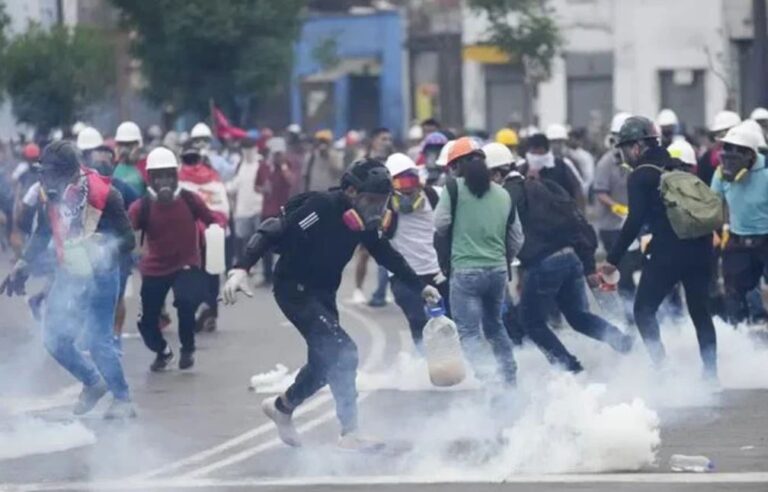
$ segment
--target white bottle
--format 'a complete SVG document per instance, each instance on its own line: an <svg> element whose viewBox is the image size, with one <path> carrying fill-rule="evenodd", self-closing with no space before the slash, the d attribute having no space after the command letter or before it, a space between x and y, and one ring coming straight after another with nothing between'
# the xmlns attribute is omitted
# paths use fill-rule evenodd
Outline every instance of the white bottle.
<svg viewBox="0 0 768 492"><path fill-rule="evenodd" d="M219 224L211 224L205 231L206 256L205 261L205 268L207 272L213 275L224 273L226 269L225 262L225 231Z"/></svg>
<svg viewBox="0 0 768 492"><path fill-rule="evenodd" d="M465 364L457 328L454 322L445 315L445 308L441 305L427 307L427 312L430 318L425 326L423 334L423 341L431 383L439 387L453 386L462 382L466 376Z"/></svg>
<svg viewBox="0 0 768 492"><path fill-rule="evenodd" d="M689 456L676 454L670 457L670 469L675 472L695 472L697 473L710 472L714 469L714 465L710 459L704 456Z"/></svg>

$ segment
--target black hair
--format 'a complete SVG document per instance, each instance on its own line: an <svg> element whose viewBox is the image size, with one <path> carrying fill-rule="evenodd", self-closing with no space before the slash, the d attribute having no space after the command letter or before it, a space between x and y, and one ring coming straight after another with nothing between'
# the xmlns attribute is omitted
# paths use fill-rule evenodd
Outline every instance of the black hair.
<svg viewBox="0 0 768 492"><path fill-rule="evenodd" d="M531 136L527 139L527 149L539 148L543 148L549 152L550 144L549 140L546 135L541 133L538 133Z"/></svg>
<svg viewBox="0 0 768 492"><path fill-rule="evenodd" d="M64 173L76 173L80 166L84 164L84 159L82 154L71 141L64 140L52 142L43 149L40 159L40 163L44 165L48 164L57 167Z"/></svg>
<svg viewBox="0 0 768 492"><path fill-rule="evenodd" d="M458 158L456 165L459 176L464 178L469 191L478 198L482 198L490 188L491 182L491 173L486 164L484 154L480 151Z"/></svg>
<svg viewBox="0 0 768 492"><path fill-rule="evenodd" d="M439 122L434 118L429 118L427 119L426 119L421 122L421 126L430 125L430 126L434 126L439 129L441 126Z"/></svg>
<svg viewBox="0 0 768 492"><path fill-rule="evenodd" d="M382 134L387 133L392 133L390 129L385 127L378 127L374 129L373 129L370 134L370 138L371 142L373 140Z"/></svg>

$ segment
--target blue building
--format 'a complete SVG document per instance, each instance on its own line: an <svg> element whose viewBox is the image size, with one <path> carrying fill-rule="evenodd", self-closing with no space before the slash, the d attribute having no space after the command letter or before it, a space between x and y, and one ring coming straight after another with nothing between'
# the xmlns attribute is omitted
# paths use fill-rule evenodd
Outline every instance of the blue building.
<svg viewBox="0 0 768 492"><path fill-rule="evenodd" d="M305 22L296 48L291 87L292 120L310 132L325 128L333 129L335 135L340 136L350 129L369 130L382 125L389 128L399 137L405 124L404 77L404 29L402 15L396 11L380 11L367 15L355 15L343 14L310 16Z"/></svg>

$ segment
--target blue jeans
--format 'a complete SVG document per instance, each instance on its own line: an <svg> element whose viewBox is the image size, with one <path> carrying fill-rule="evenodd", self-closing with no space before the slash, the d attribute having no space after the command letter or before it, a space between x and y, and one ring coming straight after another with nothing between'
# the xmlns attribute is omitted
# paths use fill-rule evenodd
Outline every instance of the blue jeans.
<svg viewBox="0 0 768 492"><path fill-rule="evenodd" d="M54 280L48 295L43 320L43 339L45 347L58 363L86 386L97 384L103 378L115 398L121 400L130 400L129 390L122 368L119 352L113 340L113 331L115 312L118 299L120 278L120 270L116 265L113 269L96 273L90 277L75 276L61 269L56 270ZM91 359L86 358L76 347L75 343L82 329L84 333Z"/></svg>
<svg viewBox="0 0 768 492"><path fill-rule="evenodd" d="M386 303L386 298L387 288L389 280L389 275L387 269L379 265L378 264L377 273L377 287L372 296L371 301L381 303L381 304Z"/></svg>
<svg viewBox="0 0 768 492"><path fill-rule="evenodd" d="M549 256L537 264L524 270L520 307L523 323L528 335L546 355L550 362L562 364L566 369L577 372L581 370L581 364L564 346L547 324L547 307L554 301L570 325L577 331L590 337L607 343L617 350L626 350L626 337L619 329L602 318L593 314L589 310L583 266L576 254L570 248Z"/></svg>
<svg viewBox="0 0 768 492"><path fill-rule="evenodd" d="M497 372L506 383L514 384L516 379L516 365L513 354L512 344L502 322L502 307L506 290L507 270L503 268L484 268L458 269L451 272L450 289L450 303L453 317L456 323L464 352L479 379L490 379L492 370L483 355L483 339L480 328L490 344L496 361Z"/></svg>

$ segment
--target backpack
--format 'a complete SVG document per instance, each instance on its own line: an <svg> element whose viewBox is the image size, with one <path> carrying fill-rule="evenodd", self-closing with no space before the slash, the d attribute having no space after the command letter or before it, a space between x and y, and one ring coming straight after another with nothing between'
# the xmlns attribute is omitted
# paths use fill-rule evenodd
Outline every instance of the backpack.
<svg viewBox="0 0 768 492"><path fill-rule="evenodd" d="M563 238L563 246L573 246L575 242L584 245L588 248L597 248L597 239L593 229L579 209L574 199L559 184L547 179L532 180L528 179L524 182L525 210L525 229L534 233L533 235L546 238L555 236Z"/></svg>
<svg viewBox="0 0 768 492"><path fill-rule="evenodd" d="M720 229L725 222L723 204L721 198L696 175L684 171L676 170L668 171L661 167L650 164L644 164L637 168L649 167L661 172L659 189L662 201L666 209L667 215L673 230L679 239L693 239L709 235L716 230Z"/></svg>

